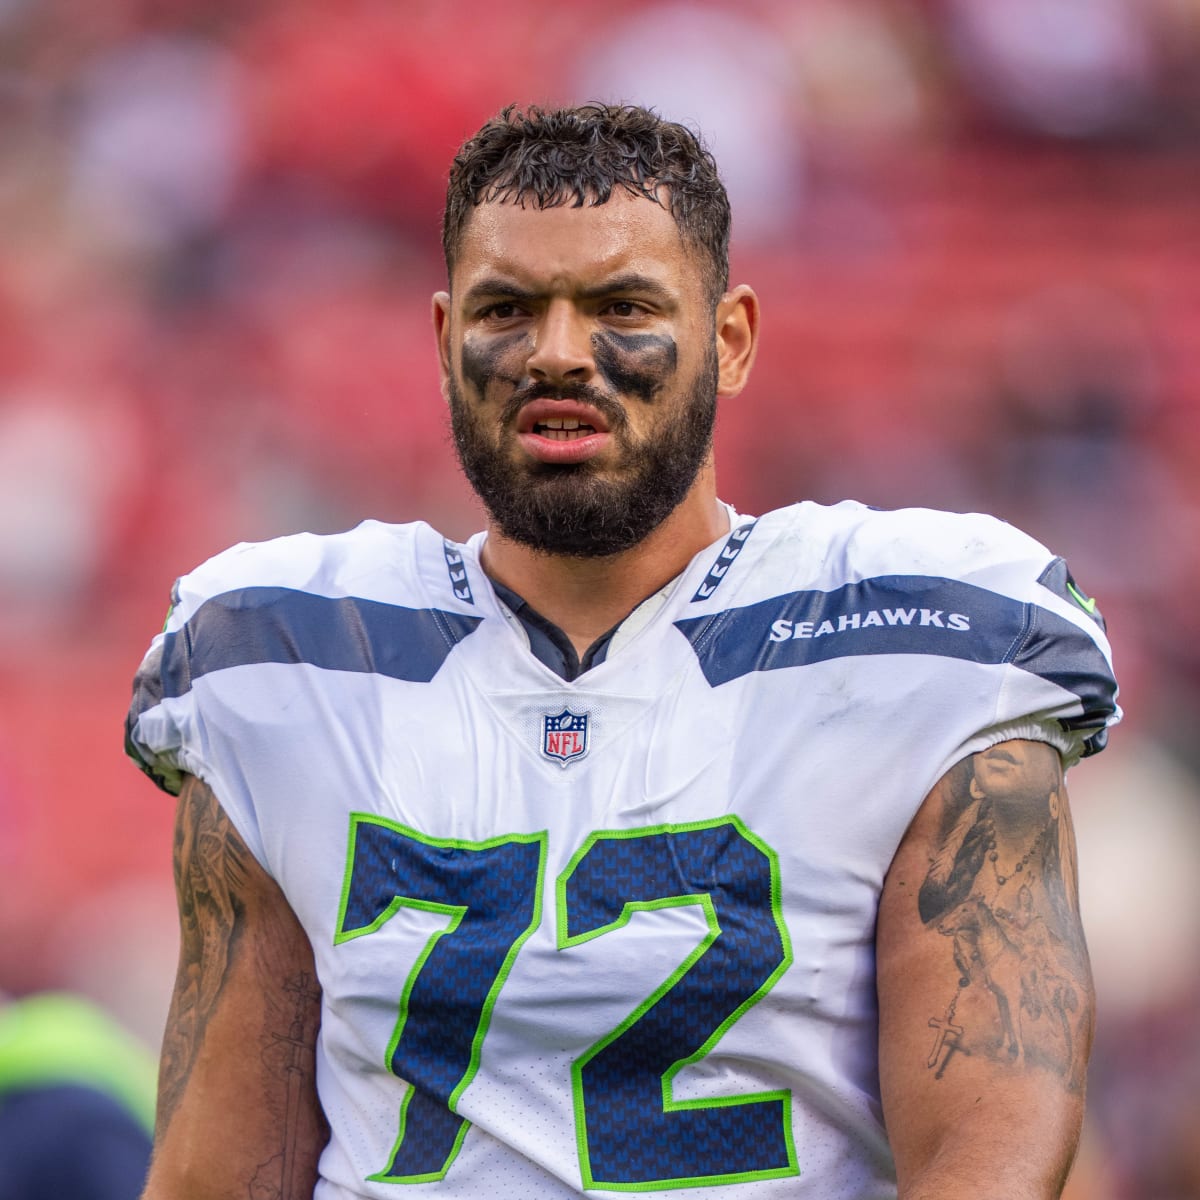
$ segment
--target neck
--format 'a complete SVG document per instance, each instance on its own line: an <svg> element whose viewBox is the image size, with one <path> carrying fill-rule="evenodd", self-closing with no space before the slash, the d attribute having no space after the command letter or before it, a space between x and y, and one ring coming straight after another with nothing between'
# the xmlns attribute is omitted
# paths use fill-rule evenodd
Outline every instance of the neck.
<svg viewBox="0 0 1200 1200"><path fill-rule="evenodd" d="M483 569L492 578L517 593L542 615L563 630L581 656L596 639L623 619L637 605L676 577L697 553L729 531L728 513L716 498L712 468L705 468L683 501L666 520L641 542L623 553L599 558L576 558L542 553L506 538L490 521L482 558Z"/></svg>

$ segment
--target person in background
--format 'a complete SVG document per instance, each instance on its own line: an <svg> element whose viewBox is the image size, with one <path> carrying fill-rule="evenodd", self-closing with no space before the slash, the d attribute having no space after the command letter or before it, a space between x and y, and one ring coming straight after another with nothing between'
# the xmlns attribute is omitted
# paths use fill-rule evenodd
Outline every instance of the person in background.
<svg viewBox="0 0 1200 1200"><path fill-rule="evenodd" d="M0 1200L135 1200L144 1183L150 1158L154 1105L154 1060L147 1050L97 1008L80 998L63 993L46 993L0 1002Z"/></svg>

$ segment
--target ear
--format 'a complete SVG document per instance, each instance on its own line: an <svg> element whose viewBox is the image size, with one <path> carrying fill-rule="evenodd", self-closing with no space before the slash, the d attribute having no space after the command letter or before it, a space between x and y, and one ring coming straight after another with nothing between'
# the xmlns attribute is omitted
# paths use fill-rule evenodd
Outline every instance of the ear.
<svg viewBox="0 0 1200 1200"><path fill-rule="evenodd" d="M757 351L760 313L758 297L748 285L740 285L723 296L716 309L715 332L719 369L717 395L722 398L732 398L740 393L748 380Z"/></svg>
<svg viewBox="0 0 1200 1200"><path fill-rule="evenodd" d="M443 398L448 400L448 385L450 377L450 310L451 298L449 292L439 291L432 296L432 316L438 351L440 381Z"/></svg>

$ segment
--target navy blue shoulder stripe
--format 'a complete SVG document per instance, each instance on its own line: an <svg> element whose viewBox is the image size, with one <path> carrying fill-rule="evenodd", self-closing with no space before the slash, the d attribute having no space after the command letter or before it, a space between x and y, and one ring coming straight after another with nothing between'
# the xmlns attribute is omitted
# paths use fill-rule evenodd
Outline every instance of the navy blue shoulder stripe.
<svg viewBox="0 0 1200 1200"><path fill-rule="evenodd" d="M798 591L709 616L681 619L674 624L690 640L705 678L714 688L752 672L804 666L852 655L929 654L988 664L1010 664L1046 679L1078 697L1084 711L1069 722L1071 728L1102 730L1115 710L1116 684L1102 650L1083 629L1055 613L964 582L935 577L902 575L871 578L830 591Z"/></svg>
<svg viewBox="0 0 1200 1200"><path fill-rule="evenodd" d="M227 668L258 663L303 663L332 670L372 673L410 682L428 682L434 677L455 645L475 630L483 618L433 609L412 609L354 597L332 598L280 587L250 587L221 594L206 601L180 630L166 635L162 648L161 695L166 698L184 695L198 677Z"/></svg>

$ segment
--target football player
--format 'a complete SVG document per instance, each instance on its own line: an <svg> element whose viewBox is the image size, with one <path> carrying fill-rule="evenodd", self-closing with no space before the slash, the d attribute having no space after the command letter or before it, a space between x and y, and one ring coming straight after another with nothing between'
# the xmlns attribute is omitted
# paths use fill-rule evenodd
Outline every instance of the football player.
<svg viewBox="0 0 1200 1200"><path fill-rule="evenodd" d="M1078 1140L1093 1006L1063 771L1101 746L1119 711L1101 617L1057 556L991 517L803 502L753 518L719 499L711 444L716 408L746 387L760 331L756 293L728 280L729 205L712 157L689 131L640 108L589 105L565 110L506 109L466 143L452 166L443 226L448 285L432 302L442 386L462 467L487 509L486 529L459 545L424 524L365 523L339 536L298 535L228 550L179 581L172 613L139 672L128 728L131 753L179 801L175 857L183 942L162 1057L156 1145L147 1199L244 1196L524 1200L696 1188L724 1198L1047 1197L1059 1195Z"/></svg>

